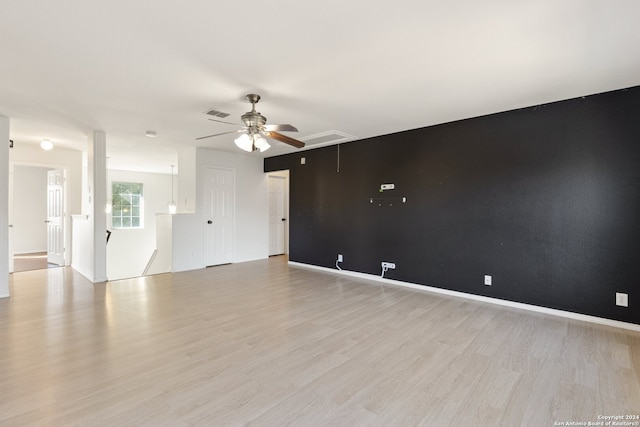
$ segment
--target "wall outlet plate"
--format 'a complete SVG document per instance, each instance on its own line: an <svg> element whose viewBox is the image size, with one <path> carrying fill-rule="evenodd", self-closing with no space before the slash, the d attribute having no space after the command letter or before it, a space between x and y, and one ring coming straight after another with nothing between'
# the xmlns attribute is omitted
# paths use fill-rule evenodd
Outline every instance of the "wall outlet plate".
<svg viewBox="0 0 640 427"><path fill-rule="evenodd" d="M489 286L493 285L492 284L492 276L490 275L485 275L484 278L484 285Z"/></svg>
<svg viewBox="0 0 640 427"><path fill-rule="evenodd" d="M616 304L617 306L628 307L628 294L624 293L620 293L616 292Z"/></svg>
<svg viewBox="0 0 640 427"><path fill-rule="evenodd" d="M380 190L382 191L387 190L392 190L396 187L395 186L394 184L383 184L380 186Z"/></svg>
<svg viewBox="0 0 640 427"><path fill-rule="evenodd" d="M395 269L396 268L395 263L387 262L382 262L381 264L382 268L393 269Z"/></svg>
<svg viewBox="0 0 640 427"><path fill-rule="evenodd" d="M342 254L338 254L337 257L337 261L339 262L343 262L343 256Z"/></svg>

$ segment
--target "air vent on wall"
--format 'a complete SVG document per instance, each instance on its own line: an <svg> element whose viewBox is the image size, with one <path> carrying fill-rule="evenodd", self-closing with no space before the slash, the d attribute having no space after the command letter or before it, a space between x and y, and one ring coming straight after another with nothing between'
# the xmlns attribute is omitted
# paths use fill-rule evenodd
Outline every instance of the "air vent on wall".
<svg viewBox="0 0 640 427"><path fill-rule="evenodd" d="M312 145L316 146L321 145L329 145L338 143L357 138L355 136L338 131L334 130L330 131L324 132L313 135L308 136L300 139L305 142L307 146Z"/></svg>
<svg viewBox="0 0 640 427"><path fill-rule="evenodd" d="M225 118L231 114L223 112L213 109L210 110L205 112L205 114L212 116L221 118Z"/></svg>

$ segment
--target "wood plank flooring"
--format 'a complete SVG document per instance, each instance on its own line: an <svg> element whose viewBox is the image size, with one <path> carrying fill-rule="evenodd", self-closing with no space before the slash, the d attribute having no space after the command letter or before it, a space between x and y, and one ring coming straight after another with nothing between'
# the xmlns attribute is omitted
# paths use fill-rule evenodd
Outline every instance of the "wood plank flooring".
<svg viewBox="0 0 640 427"><path fill-rule="evenodd" d="M47 252L40 252L36 253L14 254L14 272L18 272L49 268L60 267L54 264L49 264L47 260Z"/></svg>
<svg viewBox="0 0 640 427"><path fill-rule="evenodd" d="M377 283L288 266L282 256L265 260L93 285L69 267L16 273L11 276L11 298L0 300L0 425L105 426L211 426L234 425L279 426L375 425L379 426L552 426L556 423L598 421L598 415L640 415L640 333Z"/></svg>

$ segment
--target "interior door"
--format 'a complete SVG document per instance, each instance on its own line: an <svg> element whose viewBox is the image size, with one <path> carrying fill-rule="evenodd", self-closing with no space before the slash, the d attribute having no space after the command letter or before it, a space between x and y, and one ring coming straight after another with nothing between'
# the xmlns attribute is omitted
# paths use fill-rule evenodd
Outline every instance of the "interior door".
<svg viewBox="0 0 640 427"><path fill-rule="evenodd" d="M214 168L206 168L206 206L205 243L205 261L207 266L231 263L233 259L235 184L235 174L233 170Z"/></svg>
<svg viewBox="0 0 640 427"><path fill-rule="evenodd" d="M47 231L47 258L49 263L60 265L65 265L64 253L65 249L64 240L64 170L57 169L48 171L47 200L47 217L46 221Z"/></svg>
<svg viewBox="0 0 640 427"><path fill-rule="evenodd" d="M269 256L285 254L285 223L286 219L285 214L285 178L278 176L268 176L269 200Z"/></svg>

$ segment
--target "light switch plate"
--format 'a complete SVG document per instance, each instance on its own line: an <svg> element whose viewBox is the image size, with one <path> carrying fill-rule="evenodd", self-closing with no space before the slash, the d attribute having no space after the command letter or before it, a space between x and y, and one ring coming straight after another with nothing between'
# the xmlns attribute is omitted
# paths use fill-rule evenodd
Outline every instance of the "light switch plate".
<svg viewBox="0 0 640 427"><path fill-rule="evenodd" d="M618 293L617 291L616 296L616 304L617 306L628 307L628 294L624 293Z"/></svg>

